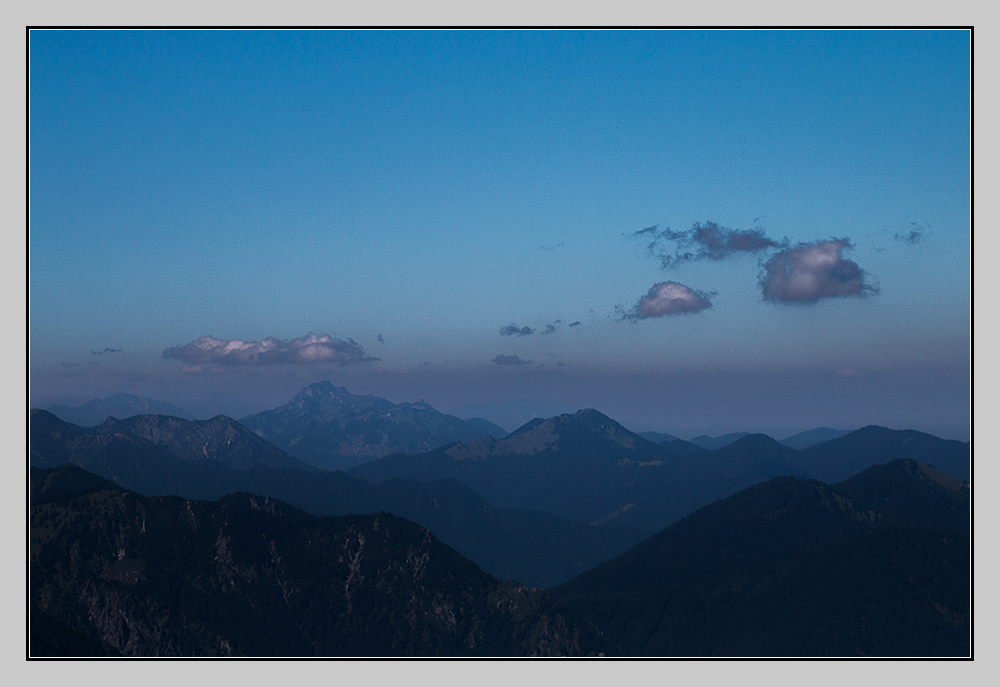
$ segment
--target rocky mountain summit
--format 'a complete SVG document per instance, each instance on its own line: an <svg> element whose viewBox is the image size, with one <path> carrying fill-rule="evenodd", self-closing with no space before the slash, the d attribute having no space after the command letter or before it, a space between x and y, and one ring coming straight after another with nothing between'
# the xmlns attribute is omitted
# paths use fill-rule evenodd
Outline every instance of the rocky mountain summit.
<svg viewBox="0 0 1000 687"><path fill-rule="evenodd" d="M258 435L305 462L326 469L344 469L394 453L422 453L446 444L489 436L502 437L507 433L500 427L481 419L469 421L441 413L423 401L396 404L380 397L355 395L329 382L317 382L306 387L287 403L277 408L244 418L240 421Z"/></svg>

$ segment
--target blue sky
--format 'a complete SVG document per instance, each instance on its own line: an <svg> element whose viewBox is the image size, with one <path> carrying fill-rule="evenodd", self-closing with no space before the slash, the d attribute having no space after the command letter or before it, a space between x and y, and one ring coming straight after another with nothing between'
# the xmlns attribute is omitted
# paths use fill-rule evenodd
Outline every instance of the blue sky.
<svg viewBox="0 0 1000 687"><path fill-rule="evenodd" d="M244 415L277 405L319 378L398 402L423 399L440 409L512 398L599 409L631 427L679 434L761 430L778 435L822 425L849 428L874 423L967 439L969 418L970 273L970 42L965 31L833 32L126 32L35 31L30 34L29 365L32 406L126 391L175 403L198 415Z"/></svg>

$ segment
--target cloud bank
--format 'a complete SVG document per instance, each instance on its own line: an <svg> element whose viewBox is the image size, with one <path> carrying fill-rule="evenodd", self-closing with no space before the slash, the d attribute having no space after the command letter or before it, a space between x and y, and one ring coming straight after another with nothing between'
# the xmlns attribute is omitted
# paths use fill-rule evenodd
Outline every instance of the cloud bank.
<svg viewBox="0 0 1000 687"><path fill-rule="evenodd" d="M678 232L668 229L659 230L655 225L632 233L630 237L648 239L647 250L650 255L658 258L663 268L668 269L687 262L702 260L721 260L733 255L743 253L755 253L766 249L786 246L787 242L780 243L770 238L762 230L736 230L723 227L709 220L703 225L696 222L690 230L685 232Z"/></svg>
<svg viewBox="0 0 1000 687"><path fill-rule="evenodd" d="M283 341L270 337L260 341L246 342L239 340L225 340L204 336L190 343L165 349L162 358L175 359L192 364L214 364L240 366L250 366L286 363L297 364L332 363L343 365L376 361L380 358L366 356L363 348L352 339L342 340L325 335L318 336L310 332L304 337Z"/></svg>
<svg viewBox="0 0 1000 687"><path fill-rule="evenodd" d="M641 298L637 305L631 309L622 313L621 319L634 321L642 319L672 315L697 313L712 306L708 294L695 291L685 285L672 281L654 284L647 294Z"/></svg>
<svg viewBox="0 0 1000 687"><path fill-rule="evenodd" d="M776 303L814 303L823 298L873 295L878 293L878 288L865 282L867 274L855 262L842 258L843 251L852 247L848 239L833 239L800 244L796 247L783 250L771 257L764 266L760 279L764 300Z"/></svg>
<svg viewBox="0 0 1000 687"><path fill-rule="evenodd" d="M512 323L500 329L500 334L503 336L526 336L534 333L534 329L527 326L519 328L516 324Z"/></svg>
<svg viewBox="0 0 1000 687"><path fill-rule="evenodd" d="M515 355L497 355L490 361L499 366L521 365L525 364L529 364L533 361L527 360L523 360Z"/></svg>

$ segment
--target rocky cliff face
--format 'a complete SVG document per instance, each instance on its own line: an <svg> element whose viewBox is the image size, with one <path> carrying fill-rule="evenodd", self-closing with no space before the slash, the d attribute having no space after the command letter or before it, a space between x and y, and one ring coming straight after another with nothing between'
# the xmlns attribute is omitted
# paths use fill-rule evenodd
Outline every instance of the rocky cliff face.
<svg viewBox="0 0 1000 687"><path fill-rule="evenodd" d="M583 655L604 652L603 639L592 626L572 618L545 592L497 581L418 525L386 513L330 518L311 516L273 499L237 493L214 503L170 497L147 498L123 489L70 465L51 470L32 469L30 587L32 610L122 654L132 656L346 656Z"/></svg>

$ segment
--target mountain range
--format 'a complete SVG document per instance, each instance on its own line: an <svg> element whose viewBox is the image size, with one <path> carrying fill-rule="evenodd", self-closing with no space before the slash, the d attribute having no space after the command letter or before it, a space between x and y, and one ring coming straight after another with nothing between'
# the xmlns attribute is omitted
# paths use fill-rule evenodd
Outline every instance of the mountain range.
<svg viewBox="0 0 1000 687"><path fill-rule="evenodd" d="M424 402L395 404L379 397L355 395L328 382L318 382L308 386L283 406L244 418L240 421L258 435L299 459L323 469L346 469L374 459L395 453L420 453L448 443L487 437L502 437L507 434L503 428L480 418L465 420L441 413Z"/></svg>
<svg viewBox="0 0 1000 687"><path fill-rule="evenodd" d="M349 427L357 447L388 446L392 437L419 437L435 446L423 452L391 454L342 471L329 471L296 457L225 415L201 422L156 414L114 418L84 429L41 409L29 414L31 539L31 655L503 655L600 653L641 656L959 656L971 653L970 566L971 444L873 426L847 433L823 428L778 442L764 434L744 434L711 450L666 434L635 434L593 408L530 421L515 430L436 444L451 421L425 404L394 404L322 383L303 390L296 426L310 429L316 447L336 432L317 429L343 405L334 427ZM417 577L412 557L444 560L434 585L409 586ZM374 568L337 568L368 541ZM357 582L364 615L344 614ZM139 512L159 522L148 540ZM277 614L272 639L260 613ZM283 576L278 561L296 561L294 574ZM304 593L293 604L288 588Z"/></svg>
<svg viewBox="0 0 1000 687"><path fill-rule="evenodd" d="M86 430L63 422L46 411L32 410L29 440L32 466L50 468L69 462L147 496L176 495L191 499L215 499L241 490L280 499L316 515L342 515L391 511L429 528L442 540L498 578L519 581L531 587L548 587L559 583L627 549L649 533L637 528L580 524L546 512L494 507L468 486L450 479L422 482L393 479L376 485L338 471L323 471L293 459L228 418L199 423L158 416L136 417ZM224 440L235 424L241 431L238 442ZM239 447L244 459L233 460L232 449ZM213 438L204 433L213 427L220 435ZM178 446L190 446L187 451L178 451ZM176 430L188 425L187 433Z"/></svg>
<svg viewBox="0 0 1000 687"><path fill-rule="evenodd" d="M678 440L654 444L595 410L587 409L553 418L533 420L501 440L487 438L458 443L418 455L393 455L350 469L348 473L376 483L391 478L426 480L452 478L465 483L496 506L547 511L579 523L613 523L655 532L694 510L758 482L786 474L835 482L877 463L912 457L962 479L969 479L970 451L968 443L942 440L923 433L870 427L796 451L762 434L750 434L712 451Z"/></svg>

